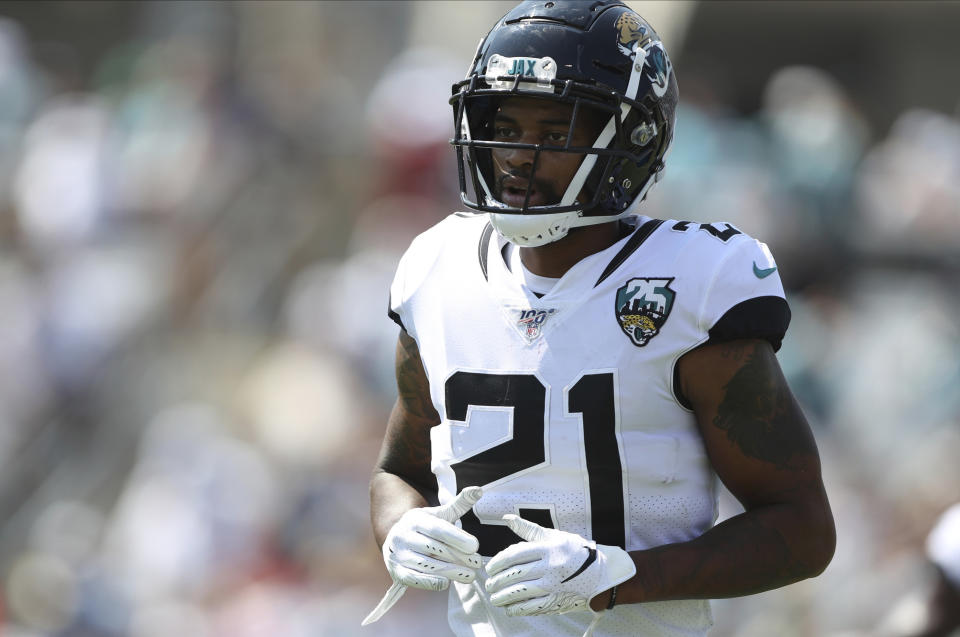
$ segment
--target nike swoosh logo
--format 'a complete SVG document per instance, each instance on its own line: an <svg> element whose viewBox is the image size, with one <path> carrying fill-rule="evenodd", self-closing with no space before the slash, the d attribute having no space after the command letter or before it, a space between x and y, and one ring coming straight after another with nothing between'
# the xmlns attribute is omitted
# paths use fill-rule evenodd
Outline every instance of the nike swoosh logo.
<svg viewBox="0 0 960 637"><path fill-rule="evenodd" d="M561 583L568 582L580 574L585 570L596 560L597 552L595 548L584 546L588 551L588 556L582 565L570 576L562 581Z"/></svg>
<svg viewBox="0 0 960 637"><path fill-rule="evenodd" d="M770 275L777 270L776 266L769 268L764 269L760 269L754 261L753 266L753 271L756 277L761 279L765 278Z"/></svg>

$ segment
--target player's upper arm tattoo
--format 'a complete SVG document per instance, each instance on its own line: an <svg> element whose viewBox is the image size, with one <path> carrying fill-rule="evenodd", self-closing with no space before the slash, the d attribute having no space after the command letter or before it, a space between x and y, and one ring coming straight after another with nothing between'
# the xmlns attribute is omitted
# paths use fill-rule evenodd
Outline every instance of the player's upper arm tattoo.
<svg viewBox="0 0 960 637"><path fill-rule="evenodd" d="M401 330L398 342L396 358L396 376L398 391L398 399L410 416L431 421L435 424L440 420L431 400L428 380L420 356L416 341L405 331Z"/></svg>
<svg viewBox="0 0 960 637"><path fill-rule="evenodd" d="M742 363L722 389L722 396L712 421L713 426L725 431L727 438L747 456L774 464L779 469L798 469L797 461L816 451L806 424L794 422L803 416L786 384L771 351L762 344L735 342L724 346L720 356L740 359Z"/></svg>
<svg viewBox="0 0 960 637"><path fill-rule="evenodd" d="M429 386L416 341L401 329L396 352L396 377L398 389L398 398L389 419L376 471L392 473L402 477L425 493L435 489L435 483L430 468L430 428L440 423L440 418L431 401Z"/></svg>

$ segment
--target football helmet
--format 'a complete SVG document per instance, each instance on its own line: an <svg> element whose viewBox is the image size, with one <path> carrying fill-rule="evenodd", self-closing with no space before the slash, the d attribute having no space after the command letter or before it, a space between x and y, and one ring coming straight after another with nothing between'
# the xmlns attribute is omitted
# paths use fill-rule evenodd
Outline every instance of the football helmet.
<svg viewBox="0 0 960 637"><path fill-rule="evenodd" d="M462 202L469 208L490 214L492 224L506 239L523 246L537 246L563 238L572 227L608 222L633 213L660 176L673 136L678 89L670 60L659 37L645 20L620 1L528 0L506 13L481 42L465 79L453 85L454 137ZM570 113L569 132L563 143L525 143L495 138L494 116L504 99L519 96L565 104ZM547 153L574 153L584 157L557 200L530 204L538 167ZM494 159L496 152L514 148L531 153L530 168L520 177L526 179L526 188L516 186L517 175L511 175L513 205L504 204ZM590 146L571 145L578 126L586 126L587 113L600 113L601 130ZM517 191L526 195L518 206Z"/></svg>

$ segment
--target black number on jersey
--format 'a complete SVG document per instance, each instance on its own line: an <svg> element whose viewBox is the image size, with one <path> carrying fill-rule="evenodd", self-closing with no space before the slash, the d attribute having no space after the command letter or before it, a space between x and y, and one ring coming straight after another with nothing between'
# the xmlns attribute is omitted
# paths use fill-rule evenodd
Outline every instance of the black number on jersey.
<svg viewBox="0 0 960 637"><path fill-rule="evenodd" d="M698 223L687 221L680 221L672 226L672 230L680 232L685 232L689 230L691 225L696 225L698 230L704 230L724 243L734 236L742 233L729 223ZM723 228L718 228L718 226L723 226Z"/></svg>
<svg viewBox="0 0 960 637"><path fill-rule="evenodd" d="M549 418L546 401L547 387L533 374L498 374L460 371L450 376L445 385L446 416L448 420L466 421L469 407L513 407L513 435L509 440L451 465L456 478L456 492L469 485L482 486L543 465L546 461L545 426ZM567 414L581 414L584 434L584 450L588 475L593 539L602 544L615 545L625 548L625 514L621 463L616 435L615 386L613 373L583 375L567 392ZM491 556L519 540L507 527L497 524L483 524L471 509L461 519L463 529L479 538L481 555ZM544 526L552 526L548 510L520 508L519 515Z"/></svg>
<svg viewBox="0 0 960 637"><path fill-rule="evenodd" d="M612 373L583 375L568 392L569 412L582 414L586 464L589 480L593 540L603 544L625 547L623 482L622 469L616 435L615 392L614 377Z"/></svg>
<svg viewBox="0 0 960 637"><path fill-rule="evenodd" d="M467 421L468 406L513 407L513 437L509 440L452 465L456 478L456 493L470 485L481 486L545 463L544 433L545 427L546 387L533 375L475 373L460 371L450 376L445 385L446 417L450 420ZM519 540L505 525L482 525L472 510L461 516L462 528L479 539L481 555L491 556Z"/></svg>

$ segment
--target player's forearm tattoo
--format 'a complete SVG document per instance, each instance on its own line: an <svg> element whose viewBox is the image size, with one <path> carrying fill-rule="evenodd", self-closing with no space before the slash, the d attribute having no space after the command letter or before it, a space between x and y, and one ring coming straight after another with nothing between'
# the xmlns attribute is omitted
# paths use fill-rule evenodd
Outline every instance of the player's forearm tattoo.
<svg viewBox="0 0 960 637"><path fill-rule="evenodd" d="M797 454L809 448L809 442L804 438L803 428L794 426L790 420L795 412L793 398L772 362L756 345L732 345L725 350L724 356L736 360L744 358L744 362L724 388L725 393L712 424L726 432L729 440L734 443L748 456L772 463L780 469L796 469L792 462Z"/></svg>

